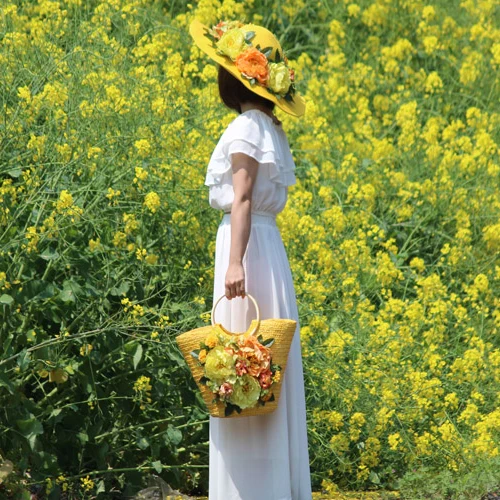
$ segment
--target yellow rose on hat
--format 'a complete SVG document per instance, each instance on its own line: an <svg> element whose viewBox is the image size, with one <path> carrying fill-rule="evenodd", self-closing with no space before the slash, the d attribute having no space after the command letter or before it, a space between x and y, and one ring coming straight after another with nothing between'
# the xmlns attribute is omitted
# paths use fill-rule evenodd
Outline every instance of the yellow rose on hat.
<svg viewBox="0 0 500 500"><path fill-rule="evenodd" d="M291 83L290 76L290 72L288 68L283 61L278 63L269 63L269 72L268 85L270 89L279 94L284 95L288 92Z"/></svg>
<svg viewBox="0 0 500 500"><path fill-rule="evenodd" d="M225 55L229 56L233 60L235 60L237 56L247 48L245 37L245 33L241 29L237 28L233 28L225 32L220 39L216 43L219 50Z"/></svg>

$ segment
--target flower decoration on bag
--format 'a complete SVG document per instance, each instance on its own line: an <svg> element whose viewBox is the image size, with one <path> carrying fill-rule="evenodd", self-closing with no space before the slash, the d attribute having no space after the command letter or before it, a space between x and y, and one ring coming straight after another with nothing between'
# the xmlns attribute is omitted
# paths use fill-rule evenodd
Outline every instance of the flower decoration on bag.
<svg viewBox="0 0 500 500"><path fill-rule="evenodd" d="M279 99L283 98L288 101L292 101L295 93L295 71L288 66L288 60L284 53L282 59L278 49L275 50L275 60L270 59L273 47L267 47L261 48L259 44L254 47L251 41L256 32L243 29L244 24L239 21L220 21L217 25L213 26L205 35L211 40L218 54L229 58L240 72L241 76L248 80L253 85L259 84Z"/></svg>
<svg viewBox="0 0 500 500"><path fill-rule="evenodd" d="M274 401L273 385L281 380L281 366L272 363L272 352L270 347L274 342L273 338L264 340L262 335L257 336L244 334L237 337L225 334L216 327L200 344L200 348L190 352L204 368L204 374L199 381L210 389L214 396L213 402L222 402L225 406L225 416L229 415L236 410L239 414L243 409L263 405L268 401Z"/></svg>

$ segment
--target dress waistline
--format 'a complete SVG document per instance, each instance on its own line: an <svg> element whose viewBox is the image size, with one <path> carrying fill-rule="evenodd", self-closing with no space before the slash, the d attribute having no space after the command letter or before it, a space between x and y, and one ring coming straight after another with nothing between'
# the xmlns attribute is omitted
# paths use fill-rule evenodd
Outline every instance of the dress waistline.
<svg viewBox="0 0 500 500"><path fill-rule="evenodd" d="M251 214L254 215L265 216L270 217L276 219L276 214L269 212L257 210L251 210ZM229 211L224 211L225 216L226 215L229 214L230 216L231 212Z"/></svg>
<svg viewBox="0 0 500 500"><path fill-rule="evenodd" d="M277 226L276 219L276 214L268 212L256 210L251 210L251 225L258 225L262 224L272 226ZM231 221L231 212L225 212L219 225L230 225Z"/></svg>

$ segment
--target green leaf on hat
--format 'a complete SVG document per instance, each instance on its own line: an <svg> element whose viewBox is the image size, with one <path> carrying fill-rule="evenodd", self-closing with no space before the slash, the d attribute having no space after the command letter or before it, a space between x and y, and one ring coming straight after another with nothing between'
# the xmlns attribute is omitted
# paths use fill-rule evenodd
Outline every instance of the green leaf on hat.
<svg viewBox="0 0 500 500"><path fill-rule="evenodd" d="M279 50L276 50L275 59L275 63L279 63L281 60L281 58Z"/></svg>
<svg viewBox="0 0 500 500"><path fill-rule="evenodd" d="M247 31L245 34L245 41L250 41L255 35L255 31Z"/></svg>
<svg viewBox="0 0 500 500"><path fill-rule="evenodd" d="M272 52L273 47L269 46L261 50L262 54L263 52L265 56L266 55L267 58L269 58Z"/></svg>

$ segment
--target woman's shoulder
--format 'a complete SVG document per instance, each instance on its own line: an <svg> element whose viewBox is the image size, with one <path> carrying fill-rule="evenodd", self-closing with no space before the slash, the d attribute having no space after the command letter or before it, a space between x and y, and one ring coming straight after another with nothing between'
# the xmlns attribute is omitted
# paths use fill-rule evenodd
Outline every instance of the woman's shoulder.
<svg viewBox="0 0 500 500"><path fill-rule="evenodd" d="M251 109L241 113L230 122L226 128L221 138L223 142L230 141L236 138L241 138L257 144L261 143L265 143L269 144L278 141L286 140L286 135L281 125L275 124L273 118L258 109Z"/></svg>

